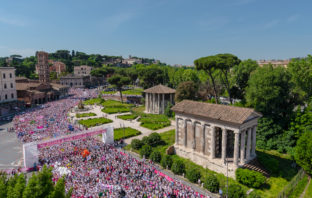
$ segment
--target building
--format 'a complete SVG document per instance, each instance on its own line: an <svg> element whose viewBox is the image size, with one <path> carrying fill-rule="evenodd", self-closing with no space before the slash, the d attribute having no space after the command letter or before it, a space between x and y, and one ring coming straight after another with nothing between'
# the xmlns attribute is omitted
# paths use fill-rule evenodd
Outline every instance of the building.
<svg viewBox="0 0 312 198"><path fill-rule="evenodd" d="M164 114L166 108L169 103L174 104L174 102L175 90L173 89L160 84L160 85L155 86L150 88L143 91L145 94L145 105L146 111L147 113L160 114Z"/></svg>
<svg viewBox="0 0 312 198"><path fill-rule="evenodd" d="M15 68L13 67L0 67L0 116L6 115L11 113L10 112L16 107L17 97L16 87L15 78Z"/></svg>
<svg viewBox="0 0 312 198"><path fill-rule="evenodd" d="M50 82L50 78L48 58L48 54L47 52L39 51L40 52L36 52L37 60L36 68L38 68L38 70L39 82L45 84L49 84Z"/></svg>
<svg viewBox="0 0 312 198"><path fill-rule="evenodd" d="M55 72L58 74L56 75L60 75L62 72L66 72L66 66L63 62L52 60L48 60L49 66L50 64L49 71L51 72Z"/></svg>
<svg viewBox="0 0 312 198"><path fill-rule="evenodd" d="M30 80L24 77L18 78L16 80L17 99L24 102L26 106L31 106L35 104L41 104L46 102L55 100L66 96L69 88L67 86L63 86L58 84L50 83L50 73L48 59L48 53L41 51L36 53L37 58L37 62L36 66L38 73L39 81L35 80Z"/></svg>
<svg viewBox="0 0 312 198"><path fill-rule="evenodd" d="M76 88L81 88L90 87L90 76L85 76L72 74L68 74L68 75L60 77L60 84L62 85L71 87Z"/></svg>
<svg viewBox="0 0 312 198"><path fill-rule="evenodd" d="M260 65L259 66L263 67L262 66L264 65L271 64L276 67L277 66L282 66L286 68L287 68L288 64L289 64L290 60L260 60L256 62Z"/></svg>
<svg viewBox="0 0 312 198"><path fill-rule="evenodd" d="M124 59L122 60L122 64L125 65L131 66L135 64L142 64L142 58L132 57L130 54L128 59Z"/></svg>
<svg viewBox="0 0 312 198"><path fill-rule="evenodd" d="M84 65L80 65L82 66L75 66L74 69L74 75L79 76L90 76L91 72L93 68L90 66Z"/></svg>
<svg viewBox="0 0 312 198"><path fill-rule="evenodd" d="M198 164L220 173L226 174L227 170L226 162L228 162L228 173L230 177L235 177L235 170L247 163L256 157L255 149L256 147L256 131L258 120L262 115L249 108L238 107L223 105L198 102L187 100L182 101L171 108L175 113L176 126L175 141L174 147L177 155L187 158Z"/></svg>

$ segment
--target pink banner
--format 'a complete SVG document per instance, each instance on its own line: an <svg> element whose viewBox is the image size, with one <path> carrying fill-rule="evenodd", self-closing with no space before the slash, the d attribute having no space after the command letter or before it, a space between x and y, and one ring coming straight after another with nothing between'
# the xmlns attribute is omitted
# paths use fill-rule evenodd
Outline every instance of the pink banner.
<svg viewBox="0 0 312 198"><path fill-rule="evenodd" d="M75 140L82 139L86 137L92 136L104 133L106 132L106 129L102 129L104 130L100 130L87 132L76 134L74 134L63 137L60 138L60 137L52 139L49 141L47 141L40 143L37 144L37 148L39 149L44 147L51 146L56 144L60 144L66 142Z"/></svg>

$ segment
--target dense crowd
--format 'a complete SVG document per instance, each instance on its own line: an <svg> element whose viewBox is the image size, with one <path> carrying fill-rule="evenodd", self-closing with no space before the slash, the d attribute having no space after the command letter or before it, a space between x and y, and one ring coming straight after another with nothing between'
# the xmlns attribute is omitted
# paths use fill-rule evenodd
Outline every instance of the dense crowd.
<svg viewBox="0 0 312 198"><path fill-rule="evenodd" d="M39 163L53 166L53 180L56 182L60 177L65 176L66 180L66 191L73 187L73 197L80 198L111 197L202 197L190 187L189 187L176 180L169 180L159 173L151 161L142 161L124 153L112 145L106 145L94 138L89 138L81 140L77 140L39 149ZM30 142L55 137L72 133L79 131L76 127L73 131L68 129L67 113L69 109L76 105L81 97L96 97L96 92L91 90L86 91L79 89L71 90L72 97L48 103L14 118L14 124L15 130L19 139L24 142Z"/></svg>

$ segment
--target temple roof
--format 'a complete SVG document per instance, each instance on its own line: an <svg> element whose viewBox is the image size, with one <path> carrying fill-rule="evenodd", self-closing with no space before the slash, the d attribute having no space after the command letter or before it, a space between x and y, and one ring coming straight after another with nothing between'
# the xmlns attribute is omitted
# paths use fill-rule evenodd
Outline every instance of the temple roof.
<svg viewBox="0 0 312 198"><path fill-rule="evenodd" d="M213 104L209 103L199 102L188 100L182 100L184 101L178 103L170 109L177 113L182 113L189 114L202 117L207 118L229 122L236 124L242 124L252 119L261 117L262 115L259 113L250 108L247 108L231 106L218 104Z"/></svg>
<svg viewBox="0 0 312 198"><path fill-rule="evenodd" d="M159 85L149 88L143 91L146 93L154 93L161 94L159 93L164 94L174 93L176 92L175 89L170 88L160 84Z"/></svg>

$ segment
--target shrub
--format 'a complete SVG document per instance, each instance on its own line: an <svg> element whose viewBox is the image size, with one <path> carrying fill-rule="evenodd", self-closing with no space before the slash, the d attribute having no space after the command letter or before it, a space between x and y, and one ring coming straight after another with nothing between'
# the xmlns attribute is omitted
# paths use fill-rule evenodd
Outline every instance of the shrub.
<svg viewBox="0 0 312 198"><path fill-rule="evenodd" d="M186 173L186 178L190 181L194 183L197 183L198 181L201 177L200 171L196 168L191 168L193 169L189 169Z"/></svg>
<svg viewBox="0 0 312 198"><path fill-rule="evenodd" d="M241 186L237 184L231 184L230 186L229 184L228 197L231 198L245 198L246 196L246 195ZM226 192L225 190L224 192Z"/></svg>
<svg viewBox="0 0 312 198"><path fill-rule="evenodd" d="M178 159L179 160L174 160L172 165L171 167L171 171L175 174L181 175L181 174L185 173L185 165L183 161Z"/></svg>
<svg viewBox="0 0 312 198"><path fill-rule="evenodd" d="M168 166L168 169L172 169L171 168L173 161L171 156L169 155L164 155L162 158L161 162L161 166L164 168L167 168Z"/></svg>
<svg viewBox="0 0 312 198"><path fill-rule="evenodd" d="M148 136L144 136L142 139L142 143L144 144L148 144L148 138L149 140Z"/></svg>
<svg viewBox="0 0 312 198"><path fill-rule="evenodd" d="M145 145L141 148L140 153L141 157L145 156L145 158L149 158L150 155L152 151L152 147L148 145Z"/></svg>
<svg viewBox="0 0 312 198"><path fill-rule="evenodd" d="M155 132L153 133L152 133L149 135L147 140L147 144L153 147L154 147L160 144L161 142L161 138L159 134Z"/></svg>
<svg viewBox="0 0 312 198"><path fill-rule="evenodd" d="M248 196L248 198L261 198L261 197L256 191L252 191Z"/></svg>
<svg viewBox="0 0 312 198"><path fill-rule="evenodd" d="M162 157L160 152L156 150L151 153L150 158L153 162L159 163L161 161L161 157Z"/></svg>
<svg viewBox="0 0 312 198"><path fill-rule="evenodd" d="M261 164L265 167L265 169L271 173L269 174L275 174L273 173L277 174L279 170L279 161L273 157L270 156L264 153L259 153L261 152L257 153L257 158Z"/></svg>
<svg viewBox="0 0 312 198"><path fill-rule="evenodd" d="M206 178L204 182L204 188L205 188L209 191L215 193L217 193L219 189L220 184L216 176L212 174L209 174Z"/></svg>
<svg viewBox="0 0 312 198"><path fill-rule="evenodd" d="M131 147L134 149L138 150L143 146L143 142L141 140L137 139L133 139L131 142Z"/></svg>
<svg viewBox="0 0 312 198"><path fill-rule="evenodd" d="M236 180L242 184L246 185L246 186L254 188L258 188L264 184L266 180L265 176L258 172L246 169L238 168L236 171Z"/></svg>

